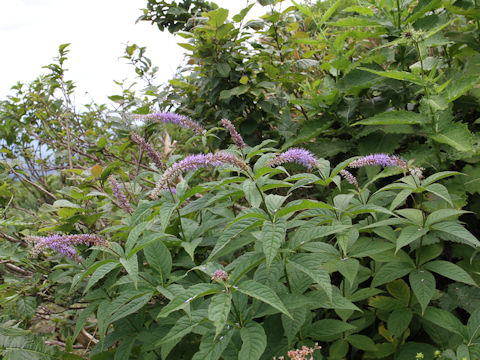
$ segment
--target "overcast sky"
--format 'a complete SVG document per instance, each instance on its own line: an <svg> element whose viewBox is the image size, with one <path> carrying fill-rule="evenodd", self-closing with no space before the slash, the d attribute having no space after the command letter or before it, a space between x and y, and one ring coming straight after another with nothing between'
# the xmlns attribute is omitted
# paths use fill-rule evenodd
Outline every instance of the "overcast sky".
<svg viewBox="0 0 480 360"><path fill-rule="evenodd" d="M98 102L107 102L106 97L119 92L113 80L134 79L133 67L120 58L124 54L125 44L136 44L147 47L147 55L159 69L159 80L165 82L172 78L177 66L182 60L183 49L175 44L181 40L166 32L162 33L154 26L147 22L134 23L142 13L140 9L146 6L148 0L0 0L0 36L2 47L2 53L0 63L0 99L4 99L7 94L12 94L10 89L17 81L29 82L46 71L42 66L49 64L58 53L58 45L71 42L69 59L65 66L69 69L67 78L75 81L77 86L76 99L77 104L89 103L91 98ZM216 0L219 6L230 9L229 17L239 12L246 4L246 0ZM265 10L257 3L252 10L253 16L263 14Z"/></svg>

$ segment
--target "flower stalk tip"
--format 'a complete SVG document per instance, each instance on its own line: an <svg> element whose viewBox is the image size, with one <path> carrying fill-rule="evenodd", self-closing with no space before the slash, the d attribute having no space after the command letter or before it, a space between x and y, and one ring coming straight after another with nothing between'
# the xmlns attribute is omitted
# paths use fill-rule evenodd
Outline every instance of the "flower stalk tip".
<svg viewBox="0 0 480 360"><path fill-rule="evenodd" d="M222 119L222 124L229 132L232 138L236 145L239 149L242 149L246 147L246 145L243 139L239 133L236 130L233 124L227 119Z"/></svg>
<svg viewBox="0 0 480 360"><path fill-rule="evenodd" d="M204 128L198 123L194 121L189 117L170 112L155 112L155 113L144 115L138 115L134 117L139 118L149 121L159 121L165 123L170 123L175 124L188 129L192 130L199 135L202 135L204 132Z"/></svg>
<svg viewBox="0 0 480 360"><path fill-rule="evenodd" d="M132 214L133 210L126 196L122 190L121 191L120 185L113 176L110 176L109 179L110 184L112 188L112 191L114 195L118 202L119 207L120 207L124 210L130 214Z"/></svg>
<svg viewBox="0 0 480 360"><path fill-rule="evenodd" d="M317 165L317 161L314 155L309 151L302 148L292 148L287 151L281 154L270 160L266 164L266 166L280 165L281 164L290 162L294 162L304 166L310 170Z"/></svg>

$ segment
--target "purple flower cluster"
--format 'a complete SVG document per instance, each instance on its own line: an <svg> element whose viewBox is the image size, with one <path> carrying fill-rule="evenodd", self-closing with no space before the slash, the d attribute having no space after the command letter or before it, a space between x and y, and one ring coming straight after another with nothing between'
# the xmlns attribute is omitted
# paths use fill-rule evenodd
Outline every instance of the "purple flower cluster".
<svg viewBox="0 0 480 360"><path fill-rule="evenodd" d="M358 188L358 184L357 180L353 174L352 174L348 171L344 169L343 168L340 172L341 176L349 183L353 185L357 188Z"/></svg>
<svg viewBox="0 0 480 360"><path fill-rule="evenodd" d="M107 245L106 241L95 235L86 234L76 235L59 235L55 234L48 237L31 236L27 239L35 244L32 251L32 254L36 255L45 248L49 248L63 255L71 258L80 263L81 259L74 246L79 244L103 246Z"/></svg>
<svg viewBox="0 0 480 360"><path fill-rule="evenodd" d="M246 147L246 145L243 139L239 133L236 130L233 124L227 119L222 119L222 125L229 131L231 136L238 148L242 149Z"/></svg>
<svg viewBox="0 0 480 360"><path fill-rule="evenodd" d="M165 168L165 165L162 160L162 157L159 152L155 151L155 150L152 145L148 143L141 137L137 134L131 131L130 135L132 140L133 141L141 147L147 154L152 161L153 161L157 168L161 169Z"/></svg>
<svg viewBox="0 0 480 360"><path fill-rule="evenodd" d="M396 156L384 154L380 153L381 154L371 154L360 158L350 163L349 167L353 168L357 168L365 166L374 165L379 165L385 167L399 167L407 169L407 163Z"/></svg>
<svg viewBox="0 0 480 360"><path fill-rule="evenodd" d="M173 164L172 166L165 171L159 181L156 185L150 196L153 199L157 199L160 192L168 189L168 184L174 179L180 175L191 170L195 170L200 168L217 167L229 164L240 168L248 172L248 166L241 160L234 156L234 155L222 152L219 152L214 154L210 153L206 154L190 155L185 158L185 159Z"/></svg>
<svg viewBox="0 0 480 360"><path fill-rule="evenodd" d="M211 279L218 282L219 281L226 281L228 278L228 273L223 270L217 270L212 274Z"/></svg>
<svg viewBox="0 0 480 360"><path fill-rule="evenodd" d="M317 161L315 157L312 153L307 150L300 148L292 148L287 151L281 154L270 160L266 164L266 166L279 165L284 163L293 162L300 164L304 166L310 170L317 165Z"/></svg>
<svg viewBox="0 0 480 360"><path fill-rule="evenodd" d="M113 176L109 176L109 181L111 185L113 194L118 201L118 205L123 209L129 213L133 213L133 210L127 198L121 189L119 184Z"/></svg>
<svg viewBox="0 0 480 360"><path fill-rule="evenodd" d="M152 114L142 115L135 116L138 118L144 119L148 121L159 121L165 123L170 123L175 124L188 129L192 130L201 136L203 134L204 130L202 126L188 117L169 112L157 112Z"/></svg>

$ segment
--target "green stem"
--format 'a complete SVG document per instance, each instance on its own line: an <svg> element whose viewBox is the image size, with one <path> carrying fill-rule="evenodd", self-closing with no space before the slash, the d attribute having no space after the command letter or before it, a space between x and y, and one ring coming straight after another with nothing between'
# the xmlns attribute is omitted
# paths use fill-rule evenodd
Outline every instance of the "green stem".
<svg viewBox="0 0 480 360"><path fill-rule="evenodd" d="M400 29L401 29L401 18L400 1L398 0L396 0L397 10L397 28Z"/></svg>
<svg viewBox="0 0 480 360"><path fill-rule="evenodd" d="M240 310L239 310L235 304L235 302L232 298L232 305L235 313L237 317L239 323L241 327L243 327L243 323Z"/></svg>

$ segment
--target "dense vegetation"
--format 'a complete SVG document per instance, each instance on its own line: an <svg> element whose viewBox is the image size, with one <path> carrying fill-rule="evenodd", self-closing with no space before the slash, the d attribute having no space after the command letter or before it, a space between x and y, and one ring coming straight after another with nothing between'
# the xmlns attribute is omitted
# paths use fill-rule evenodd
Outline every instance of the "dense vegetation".
<svg viewBox="0 0 480 360"><path fill-rule="evenodd" d="M282 0L260 0L230 18L227 10L201 0L176 2L149 0L141 18L182 37L187 59L173 80L164 85L156 83L156 69L140 45L128 45L124 57L131 64L145 88L137 93L129 83L119 83L122 91L109 97L111 105L89 104L80 109L71 101L76 85L66 77L67 45L61 45L55 62L47 66L47 73L29 84L17 84L0 104L0 201L2 205L0 224L0 359L270 359L283 357L294 359L480 359L480 266L478 252L480 196L479 138L480 110L480 4L473 0L328 1L287 7ZM262 6L266 14L259 19L246 20L251 6Z"/></svg>

